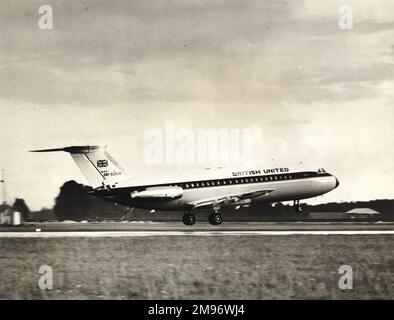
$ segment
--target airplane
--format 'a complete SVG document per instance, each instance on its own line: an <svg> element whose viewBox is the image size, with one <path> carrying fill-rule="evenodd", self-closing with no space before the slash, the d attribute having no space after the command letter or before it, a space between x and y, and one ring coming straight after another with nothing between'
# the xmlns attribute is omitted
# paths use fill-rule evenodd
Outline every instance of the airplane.
<svg viewBox="0 0 394 320"><path fill-rule="evenodd" d="M194 171L181 171L176 175L153 177L145 176L130 177L126 172L107 151L105 146L91 145L93 146L74 146L52 149L33 150L30 152L56 152L61 151L69 153L92 187L91 194L106 200L136 208L149 209L152 213L156 210L183 211L183 223L190 226L196 223L195 212L200 209L211 209L208 222L213 225L218 225L222 223L220 208L229 206L234 208L247 207L256 202L272 203L286 201L294 201L294 210L301 214L302 208L300 200L319 196L331 191L338 187L339 183L338 178L321 168L317 170L306 170L302 168L278 167L268 167L260 169L232 171L227 171L223 169Z"/></svg>

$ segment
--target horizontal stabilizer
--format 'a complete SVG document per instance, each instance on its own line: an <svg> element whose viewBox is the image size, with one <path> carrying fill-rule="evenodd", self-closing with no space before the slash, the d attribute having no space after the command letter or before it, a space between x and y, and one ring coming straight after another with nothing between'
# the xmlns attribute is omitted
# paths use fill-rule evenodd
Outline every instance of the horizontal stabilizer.
<svg viewBox="0 0 394 320"><path fill-rule="evenodd" d="M106 148L96 145L92 145L94 146L73 146L62 148L44 149L36 150L32 150L29 152L66 152L76 154L81 154L90 153L96 150L102 148Z"/></svg>

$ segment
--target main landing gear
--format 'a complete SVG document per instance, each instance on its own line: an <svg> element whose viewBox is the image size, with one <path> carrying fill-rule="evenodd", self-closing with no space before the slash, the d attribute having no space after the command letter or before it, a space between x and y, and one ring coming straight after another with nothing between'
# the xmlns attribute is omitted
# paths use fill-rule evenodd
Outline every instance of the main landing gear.
<svg viewBox="0 0 394 320"><path fill-rule="evenodd" d="M214 209L214 210L209 216L208 220L211 225L220 225L222 222L222 218L221 214L220 214L218 209Z"/></svg>
<svg viewBox="0 0 394 320"><path fill-rule="evenodd" d="M214 209L212 213L210 214L208 218L208 222L213 225L216 226L222 223L222 215L220 214L218 209ZM187 212L183 215L183 223L188 226L191 226L196 223L196 216L193 214L195 213Z"/></svg>
<svg viewBox="0 0 394 320"><path fill-rule="evenodd" d="M196 221L195 215L192 213L185 213L183 217L183 223L186 225L194 225Z"/></svg>
<svg viewBox="0 0 394 320"><path fill-rule="evenodd" d="M209 216L208 220L211 225L220 225L222 222L222 218L221 214L217 211L213 211ZM183 217L183 223L190 226L195 224L196 222L196 218L194 214L195 213L186 212Z"/></svg>
<svg viewBox="0 0 394 320"><path fill-rule="evenodd" d="M303 209L301 205L299 200L294 200L294 209L296 213L302 213L303 211Z"/></svg>

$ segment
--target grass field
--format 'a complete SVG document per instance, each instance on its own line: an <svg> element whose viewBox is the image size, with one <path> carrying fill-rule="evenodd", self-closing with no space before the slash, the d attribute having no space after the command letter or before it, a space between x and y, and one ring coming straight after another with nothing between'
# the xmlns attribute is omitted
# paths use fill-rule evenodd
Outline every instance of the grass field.
<svg viewBox="0 0 394 320"><path fill-rule="evenodd" d="M0 239L0 298L5 299L296 299L394 299L394 235L315 236L307 235L289 236L240 236L184 237L180 236L105 238L36 238ZM338 269L343 263L353 267L353 290L339 290L338 285ZM53 269L53 290L42 290L38 288L39 267L44 264L50 265Z"/></svg>

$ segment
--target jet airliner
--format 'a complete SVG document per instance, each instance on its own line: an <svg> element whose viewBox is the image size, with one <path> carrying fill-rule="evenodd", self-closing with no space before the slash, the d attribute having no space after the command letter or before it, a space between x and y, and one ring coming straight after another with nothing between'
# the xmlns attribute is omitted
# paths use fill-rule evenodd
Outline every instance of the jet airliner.
<svg viewBox="0 0 394 320"><path fill-rule="evenodd" d="M176 174L151 178L146 176L134 177L128 176L124 170L107 151L105 147L95 145L93 146L75 146L52 149L32 150L32 152L50 152L63 151L69 153L92 187L91 194L106 200L132 207L153 210L160 210L179 211L183 212L183 224L192 226L196 221L195 213L200 209L210 209L209 224L218 225L222 223L221 207L230 206L236 208L248 206L252 203L259 202L272 203L284 201L294 201L294 208L296 212L302 212L300 200L322 195L338 187L339 183L337 178L323 169L310 170L288 167L268 167L250 170L228 171L224 169L217 170L187 171L182 171Z"/></svg>

